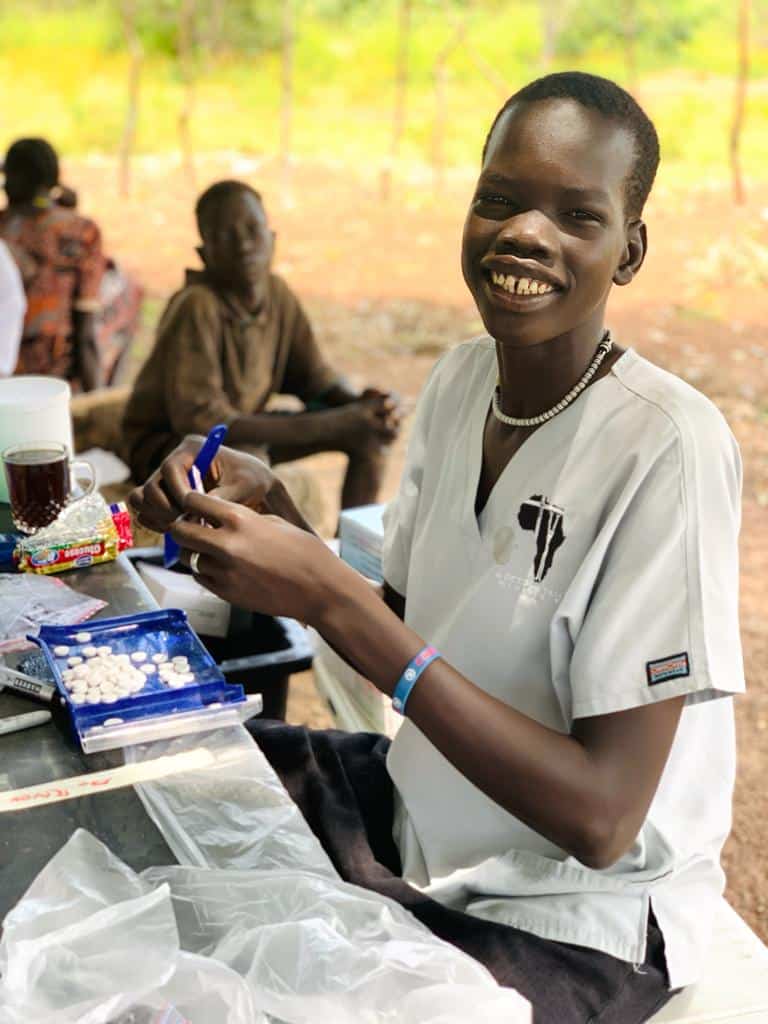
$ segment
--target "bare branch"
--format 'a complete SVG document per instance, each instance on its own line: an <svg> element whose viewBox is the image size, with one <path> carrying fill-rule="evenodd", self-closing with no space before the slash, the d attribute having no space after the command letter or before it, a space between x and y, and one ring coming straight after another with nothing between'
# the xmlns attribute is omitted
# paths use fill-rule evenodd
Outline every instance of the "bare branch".
<svg viewBox="0 0 768 1024"><path fill-rule="evenodd" d="M286 180L290 172L290 159L292 139L293 98L294 25L294 17L293 0L282 0L283 14L282 53L281 131L280 146L280 152L283 174Z"/></svg>
<svg viewBox="0 0 768 1024"><path fill-rule="evenodd" d="M135 142L138 118L141 68L144 54L136 23L137 11L137 0L121 0L121 14L124 32L130 57L128 81L128 99L119 150L119 191L122 196L127 196L130 191L130 164Z"/></svg>
<svg viewBox="0 0 768 1024"><path fill-rule="evenodd" d="M391 143L388 165L383 171L381 181L382 197L388 198L391 188L391 180L394 167L398 158L406 119L406 105L409 70L409 50L412 6L412 0L400 0L398 22L398 44L394 110Z"/></svg>
<svg viewBox="0 0 768 1024"><path fill-rule="evenodd" d="M195 174L193 148L191 134L191 122L194 104L194 80L192 47L193 42L195 11L195 0L180 0L178 27L178 55L180 71L183 84L183 97L178 119L178 129L184 172L190 180L194 180Z"/></svg>
<svg viewBox="0 0 768 1024"><path fill-rule="evenodd" d="M739 62L737 75L734 107L729 144L729 148L732 176L733 200L738 204L743 204L746 200L746 196L741 169L740 148L742 130L745 117L746 96L747 92L750 60L750 24L751 0L741 0L739 10L738 32L739 50Z"/></svg>

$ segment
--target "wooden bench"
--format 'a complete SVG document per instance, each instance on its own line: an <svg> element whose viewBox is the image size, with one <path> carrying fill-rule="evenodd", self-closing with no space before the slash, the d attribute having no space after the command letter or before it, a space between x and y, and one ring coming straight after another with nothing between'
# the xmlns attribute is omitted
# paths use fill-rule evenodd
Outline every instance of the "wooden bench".
<svg viewBox="0 0 768 1024"><path fill-rule="evenodd" d="M122 435L122 420L131 391L129 387L103 388L74 396L71 402L75 451L82 452L91 448L100 448L114 453L127 462ZM306 519L322 531L329 531L329 503L325 500L321 486L304 460L278 466L274 469L288 490L295 503ZM105 499L112 502L125 500L135 483L128 482L101 489ZM149 547L159 543L159 536L135 524L134 529L136 546ZM268 403L268 408L279 407L280 395Z"/></svg>

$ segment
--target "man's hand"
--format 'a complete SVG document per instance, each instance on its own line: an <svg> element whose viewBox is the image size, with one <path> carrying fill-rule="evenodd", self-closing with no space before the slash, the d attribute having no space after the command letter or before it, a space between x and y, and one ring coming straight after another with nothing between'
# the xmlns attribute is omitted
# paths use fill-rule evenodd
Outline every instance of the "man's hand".
<svg viewBox="0 0 768 1024"><path fill-rule="evenodd" d="M342 452L355 452L392 443L397 437L400 426L400 414L396 396L369 388L359 399L319 414L329 419L333 419L335 437L334 442Z"/></svg>
<svg viewBox="0 0 768 1024"><path fill-rule="evenodd" d="M378 413L387 429L391 431L395 438L399 431L404 411L402 405L400 397L396 392L382 390L375 388L366 388L362 395L362 399L374 399L379 402Z"/></svg>
<svg viewBox="0 0 768 1024"><path fill-rule="evenodd" d="M277 515L305 531L313 532L296 508L282 483L265 463L254 457L223 446L218 452L204 483L207 491L218 498L262 512ZM188 479L188 473L205 439L197 436L189 436L168 456L142 487L136 488L129 497L129 504L143 525L158 532L166 532L172 523L183 513L186 497L192 491Z"/></svg>

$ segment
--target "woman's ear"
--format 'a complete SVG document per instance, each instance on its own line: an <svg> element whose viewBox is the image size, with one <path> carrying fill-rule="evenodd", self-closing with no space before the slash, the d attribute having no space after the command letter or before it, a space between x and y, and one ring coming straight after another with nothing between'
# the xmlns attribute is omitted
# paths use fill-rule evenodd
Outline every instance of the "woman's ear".
<svg viewBox="0 0 768 1024"><path fill-rule="evenodd" d="M641 268L647 252L647 229L643 221L637 220L628 224L625 246L622 252L621 261L613 276L613 282L618 285L625 285L630 283Z"/></svg>

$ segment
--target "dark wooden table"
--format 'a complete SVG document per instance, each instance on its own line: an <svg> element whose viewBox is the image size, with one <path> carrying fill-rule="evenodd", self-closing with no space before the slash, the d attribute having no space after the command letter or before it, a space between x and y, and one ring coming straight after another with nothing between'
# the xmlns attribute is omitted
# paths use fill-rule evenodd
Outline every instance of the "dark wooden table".
<svg viewBox="0 0 768 1024"><path fill-rule="evenodd" d="M128 865L138 871L150 866L175 863L175 859L147 814L131 786L48 805L0 814L0 922L22 895L33 879L78 827L85 828L101 840ZM122 750L87 755L76 749L53 722L24 731L0 736L0 789L5 791L110 768L123 764ZM157 605L128 558L121 556L114 562L63 574L60 578L74 589L109 602L97 617L110 617L154 609ZM44 705L5 689L0 694L0 718L38 709ZM17 663L23 655L8 655L7 664ZM0 533L4 510L0 506Z"/></svg>

